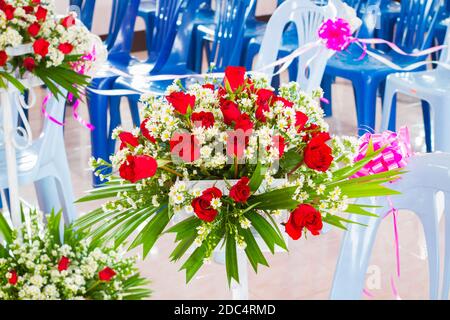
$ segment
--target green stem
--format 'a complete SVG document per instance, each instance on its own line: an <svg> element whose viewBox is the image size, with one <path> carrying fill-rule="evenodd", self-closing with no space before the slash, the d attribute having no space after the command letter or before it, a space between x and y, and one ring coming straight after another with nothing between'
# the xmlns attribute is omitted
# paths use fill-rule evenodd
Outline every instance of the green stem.
<svg viewBox="0 0 450 320"><path fill-rule="evenodd" d="M159 168L175 175L179 177L182 177L183 179L183 175L176 171L170 168L165 166L163 166L159 167Z"/></svg>

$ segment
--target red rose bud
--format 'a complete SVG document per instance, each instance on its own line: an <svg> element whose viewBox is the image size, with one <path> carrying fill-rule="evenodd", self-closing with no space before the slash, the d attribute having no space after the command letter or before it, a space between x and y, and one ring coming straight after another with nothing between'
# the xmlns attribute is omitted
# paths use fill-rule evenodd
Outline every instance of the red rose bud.
<svg viewBox="0 0 450 320"><path fill-rule="evenodd" d="M40 24L36 22L32 24L28 27L28 32L30 36L35 37L37 36L41 28Z"/></svg>
<svg viewBox="0 0 450 320"><path fill-rule="evenodd" d="M48 51L50 43L46 40L42 38L37 40L33 43L33 45L34 53L41 56L41 57L45 57L48 53Z"/></svg>
<svg viewBox="0 0 450 320"><path fill-rule="evenodd" d="M24 6L22 7L26 14L30 14L34 12L34 8L31 6Z"/></svg>
<svg viewBox="0 0 450 320"><path fill-rule="evenodd" d="M35 60L31 57L26 57L23 61L23 66L27 71L31 72L35 69L36 63L35 65Z"/></svg>
<svg viewBox="0 0 450 320"><path fill-rule="evenodd" d="M304 161L307 166L312 169L319 171L324 172L328 170L333 160L332 149L325 142L331 139L328 133L321 133L314 136L308 143L305 149L304 154Z"/></svg>
<svg viewBox="0 0 450 320"><path fill-rule="evenodd" d="M193 110L195 105L196 97L192 95L186 94L183 92L173 92L168 96L166 97L167 101L181 114L185 115L189 107L192 111Z"/></svg>
<svg viewBox="0 0 450 320"><path fill-rule="evenodd" d="M237 89L245 84L245 74L246 70L245 67L234 66L230 66L225 69L225 74L224 83L230 87L233 92L237 90Z"/></svg>
<svg viewBox="0 0 450 320"><path fill-rule="evenodd" d="M69 15L67 16L61 20L61 25L63 25L66 29L74 25L75 25L76 21L74 17L71 15Z"/></svg>
<svg viewBox="0 0 450 320"><path fill-rule="evenodd" d="M245 113L242 113L235 122L234 130L242 129L244 131L252 130L254 125L252 121L251 120L249 115Z"/></svg>
<svg viewBox="0 0 450 320"><path fill-rule="evenodd" d="M215 89L215 85L211 83L206 83L202 85L202 88L206 88L211 90L214 91Z"/></svg>
<svg viewBox="0 0 450 320"><path fill-rule="evenodd" d="M18 281L18 275L16 271L14 270L10 270L9 272L10 276L8 280L8 283L12 285L16 285Z"/></svg>
<svg viewBox="0 0 450 320"><path fill-rule="evenodd" d="M256 111L255 116L258 120L262 122L266 122L265 112L269 112L273 101L274 101L275 95L272 90L264 89L259 89L257 93L257 98L256 103L258 107L257 107Z"/></svg>
<svg viewBox="0 0 450 320"><path fill-rule="evenodd" d="M215 187L214 187L206 189L202 193L202 195L205 196L211 200L214 198L221 198L223 194L222 194L221 190Z"/></svg>
<svg viewBox="0 0 450 320"><path fill-rule="evenodd" d="M108 267L106 267L98 273L99 279L102 281L109 282L116 274L116 272L112 269Z"/></svg>
<svg viewBox="0 0 450 320"><path fill-rule="evenodd" d="M58 47L58 48L62 53L66 55L71 53L72 52L74 47L73 46L72 44L65 42L67 43L61 43Z"/></svg>
<svg viewBox="0 0 450 320"><path fill-rule="evenodd" d="M224 120L225 124L230 125L232 125L232 121L236 122L240 116L241 114L237 104L235 102L227 100L222 100L220 104L220 108L223 115Z"/></svg>
<svg viewBox="0 0 450 320"><path fill-rule="evenodd" d="M68 269L69 268L70 262L69 258L63 256L60 260L58 264L58 271L60 272Z"/></svg>
<svg viewBox="0 0 450 320"><path fill-rule="evenodd" d="M136 147L139 145L139 141L137 137L136 137L130 132L128 132L124 131L119 134L119 138L121 142L120 149L121 150L125 148L128 148L129 146Z"/></svg>
<svg viewBox="0 0 450 320"><path fill-rule="evenodd" d="M198 139L195 136L188 133L174 133L170 141L170 149L172 156L180 159L185 162L189 163L194 161L200 158L200 147Z"/></svg>
<svg viewBox="0 0 450 320"><path fill-rule="evenodd" d="M157 168L157 161L153 158L149 156L144 155L140 155L134 156L129 155L124 163L120 166L119 170L120 176L124 179L134 183L143 179L149 178L155 175Z"/></svg>
<svg viewBox="0 0 450 320"><path fill-rule="evenodd" d="M146 119L141 123L140 128L141 132L144 137L153 143L156 143L156 139L151 135L149 130L147 129L146 125L149 120L150 119Z"/></svg>
<svg viewBox="0 0 450 320"><path fill-rule="evenodd" d="M36 12L36 15L35 15L38 21L46 21L48 10L41 6L39 6Z"/></svg>
<svg viewBox="0 0 450 320"><path fill-rule="evenodd" d="M301 132L304 128L308 120L309 120L307 116L303 113L299 111L296 112L296 117L295 128L297 128L297 132Z"/></svg>
<svg viewBox="0 0 450 320"><path fill-rule="evenodd" d="M8 58L8 56L6 52L4 51L0 51L0 67L5 66L7 62Z"/></svg>
<svg viewBox="0 0 450 320"><path fill-rule="evenodd" d="M32 0L32 3L35 4L40 4L41 2L41 0Z"/></svg>
<svg viewBox="0 0 450 320"><path fill-rule="evenodd" d="M191 119L195 127L202 127L209 128L213 127L215 122L214 116L212 112L206 112L202 111L200 112L196 112L192 114Z"/></svg>
<svg viewBox="0 0 450 320"><path fill-rule="evenodd" d="M234 201L239 203L243 203L247 202L248 198L250 197L251 193L250 187L248 185L249 181L249 177L243 177L232 187L231 187L229 195Z"/></svg>
<svg viewBox="0 0 450 320"><path fill-rule="evenodd" d="M9 4L7 4L3 6L2 10L5 14L7 20L12 20L14 17L15 8L11 5Z"/></svg>
<svg viewBox="0 0 450 320"><path fill-rule="evenodd" d="M194 199L193 199L191 204L193 208L195 213L198 217L200 219L207 222L213 222L218 213L218 211L211 207L211 198L207 195L203 195Z"/></svg>
<svg viewBox="0 0 450 320"><path fill-rule="evenodd" d="M297 240L301 237L303 229L305 228L310 231L314 235L318 235L323 227L322 218L320 212L313 207L307 204L301 204L292 212L288 221L285 225L285 231L293 240Z"/></svg>

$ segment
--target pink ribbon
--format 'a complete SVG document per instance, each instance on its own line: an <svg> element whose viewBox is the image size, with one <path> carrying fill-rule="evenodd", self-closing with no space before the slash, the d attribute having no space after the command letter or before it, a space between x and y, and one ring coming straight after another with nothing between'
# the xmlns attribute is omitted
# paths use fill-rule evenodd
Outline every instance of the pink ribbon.
<svg viewBox="0 0 450 320"><path fill-rule="evenodd" d="M377 54L372 51L368 50L367 45L383 44L388 45L391 49L399 54L407 56L416 57L426 56L430 54L441 50L447 47L446 45L441 45L432 47L425 50L418 50L411 53L405 52L394 43L383 39L376 38L366 39L362 39L352 36L352 32L350 24L345 20L341 18L335 19L328 19L321 25L318 31L319 37L328 49L329 49L339 52L346 50L351 43L355 43L361 47L363 52L357 60L362 60L367 55L368 55L391 68L400 71L411 71L425 65L432 64L439 65L450 70L450 65L439 61L422 61L403 67L399 66L381 55Z"/></svg>
<svg viewBox="0 0 450 320"><path fill-rule="evenodd" d="M388 171L405 167L408 159L412 154L409 132L408 127L402 127L398 133L388 131L378 134L365 133L360 139L360 145L359 152L354 161L362 160L366 156L370 142L372 143L374 151L376 151L383 147L385 147L381 153L355 174L352 178L355 178Z"/></svg>

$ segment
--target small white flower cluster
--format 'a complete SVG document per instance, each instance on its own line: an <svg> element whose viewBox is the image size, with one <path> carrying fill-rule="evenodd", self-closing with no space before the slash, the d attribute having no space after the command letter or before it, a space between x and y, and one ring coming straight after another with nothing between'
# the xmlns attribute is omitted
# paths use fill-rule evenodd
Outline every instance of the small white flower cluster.
<svg viewBox="0 0 450 320"><path fill-rule="evenodd" d="M67 239L71 244L61 244L45 227L43 223L43 215L36 212L31 212L28 223L21 228L22 237L14 230L13 240L0 256L0 300L18 299L23 300L88 299L121 299L125 289L124 285L126 280L138 272L135 266L136 258L124 258L115 250L109 247L91 249L87 241L80 239L80 234L75 235L73 239ZM106 266L114 271L114 275L109 281L103 281L99 278L99 274ZM70 233L65 233L65 237L70 237Z"/></svg>

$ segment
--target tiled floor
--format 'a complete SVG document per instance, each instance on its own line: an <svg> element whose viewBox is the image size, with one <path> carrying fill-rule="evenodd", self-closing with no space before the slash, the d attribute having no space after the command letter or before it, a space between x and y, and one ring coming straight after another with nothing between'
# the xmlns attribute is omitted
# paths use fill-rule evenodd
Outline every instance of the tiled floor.
<svg viewBox="0 0 450 320"><path fill-rule="evenodd" d="M268 257L271 268L262 268L257 276L249 267L250 299L328 299L343 231L333 230L318 237L310 237L289 244L290 252ZM153 281L151 287L154 291L153 299L222 299L231 297L227 286L224 266L213 263L203 268L189 285L185 285L184 274L178 271L180 264L169 263L168 257L173 246L173 239L169 236L164 236L147 259L139 263L142 273ZM399 221L399 229L401 248L401 278L395 280L400 296L405 299L428 298L427 264L419 222L414 216L402 211ZM393 230L391 218L387 218L380 228L371 262L371 274L368 288L376 299L394 299L390 283L390 277L395 275L395 256ZM67 123L65 129L66 145L76 197L80 197L85 191L91 188L91 175L87 164L90 153L90 133L71 117L70 107L67 112ZM356 131L356 120L352 89L349 83L338 80L333 89L334 115L328 119L333 133L354 135ZM417 102L400 97L398 123L408 124L412 132L414 146L417 152L423 150L423 130L421 112ZM36 136L39 133L43 119L38 107L31 110L31 123ZM37 203L32 186L22 188L21 197L32 203ZM78 205L80 215L96 207L98 203ZM127 120L123 127L129 127L131 121L125 105L122 110L123 118ZM86 108L83 104L81 113L83 117L88 118Z"/></svg>

